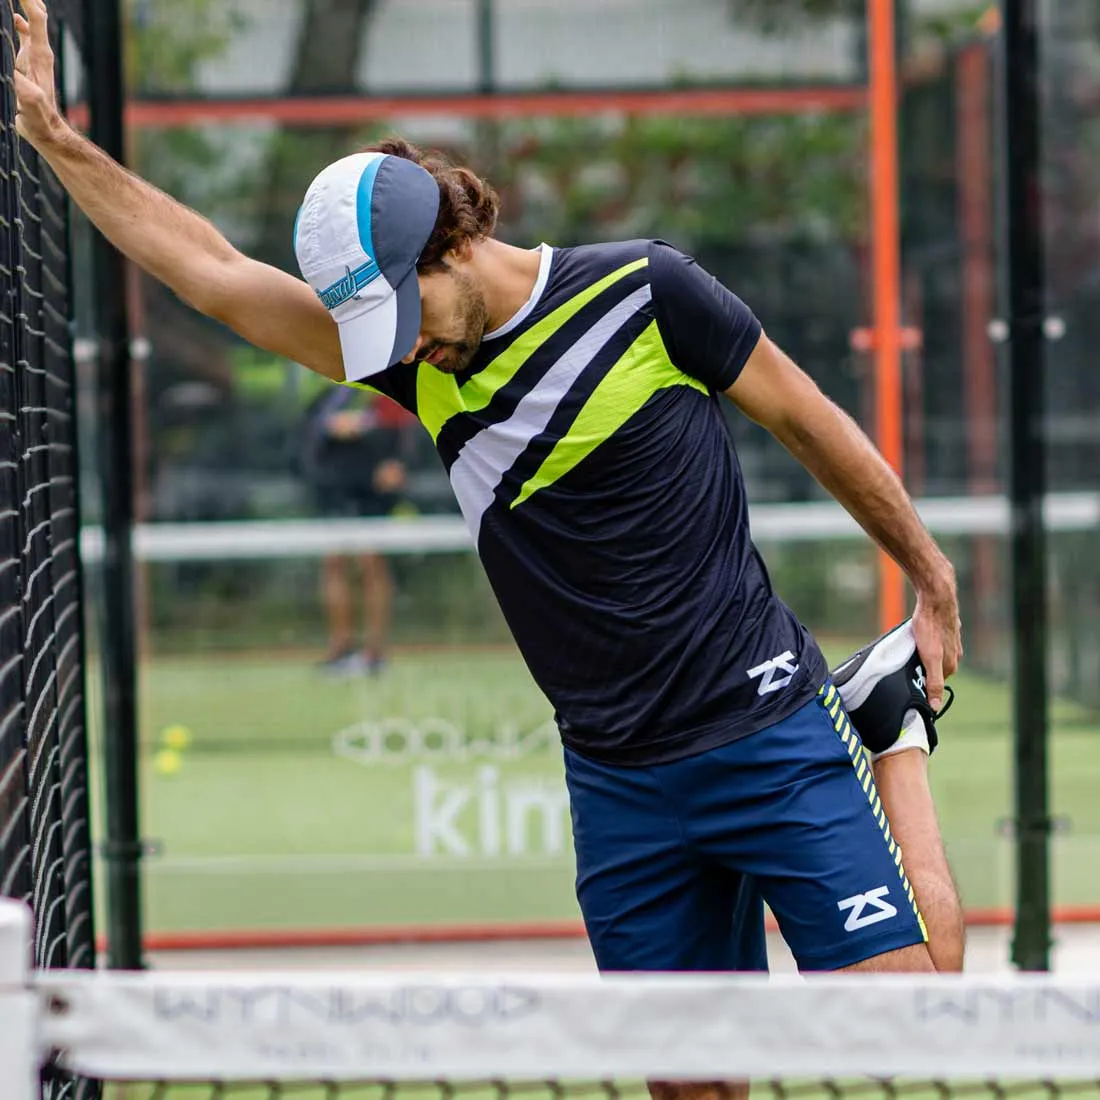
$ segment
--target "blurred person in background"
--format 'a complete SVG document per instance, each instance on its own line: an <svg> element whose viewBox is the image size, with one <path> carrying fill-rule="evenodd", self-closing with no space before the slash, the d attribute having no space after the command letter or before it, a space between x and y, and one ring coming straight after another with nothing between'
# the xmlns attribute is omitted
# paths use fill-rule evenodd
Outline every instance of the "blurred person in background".
<svg viewBox="0 0 1100 1100"><path fill-rule="evenodd" d="M416 420L389 399L344 387L326 388L308 407L301 439L299 470L312 492L318 514L325 518L344 519L388 516L400 509L408 471L401 457L403 438ZM322 596L328 632L327 652L319 668L333 676L380 672L387 657L393 613L394 586L389 564L381 553L366 553L355 557L328 554L322 561ZM364 627L361 645L354 638L354 600L352 578L356 562L361 573Z"/></svg>

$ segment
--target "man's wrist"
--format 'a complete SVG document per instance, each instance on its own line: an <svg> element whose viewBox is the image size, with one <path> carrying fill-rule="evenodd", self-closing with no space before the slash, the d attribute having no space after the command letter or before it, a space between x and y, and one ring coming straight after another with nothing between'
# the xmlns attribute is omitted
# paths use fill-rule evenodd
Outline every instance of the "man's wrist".
<svg viewBox="0 0 1100 1100"><path fill-rule="evenodd" d="M957 607L958 599L957 589L953 583L938 583L922 586L914 586L918 605L927 611L940 612L953 607Z"/></svg>
<svg viewBox="0 0 1100 1100"><path fill-rule="evenodd" d="M81 144L82 138L61 113L55 112L46 122L45 126L39 128L29 140L39 155L49 163L64 157L66 153L74 151Z"/></svg>
<svg viewBox="0 0 1100 1100"><path fill-rule="evenodd" d="M957 585L954 567L945 557L940 557L923 568L910 574L910 580L918 597L921 601L934 606L957 601Z"/></svg>
<svg viewBox="0 0 1100 1100"><path fill-rule="evenodd" d="M59 113L52 118L49 132L48 143L50 151L63 155L68 152L76 152L88 140L74 128L63 114Z"/></svg>

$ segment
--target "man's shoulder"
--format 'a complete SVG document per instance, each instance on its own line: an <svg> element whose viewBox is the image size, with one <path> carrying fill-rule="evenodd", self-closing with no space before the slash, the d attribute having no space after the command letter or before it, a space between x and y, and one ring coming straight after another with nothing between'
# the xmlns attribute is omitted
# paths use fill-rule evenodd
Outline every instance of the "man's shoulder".
<svg viewBox="0 0 1100 1100"><path fill-rule="evenodd" d="M673 289L697 267L695 259L689 254L660 238L640 238L613 242L606 242L556 249L553 277L559 282L566 281L579 284L595 282L625 268L642 267L655 289L669 287Z"/></svg>
<svg viewBox="0 0 1100 1100"><path fill-rule="evenodd" d="M614 241L558 248L555 252L551 280L559 284L567 282L579 287L593 283L634 265L641 267L648 266L652 248L656 242L646 239Z"/></svg>

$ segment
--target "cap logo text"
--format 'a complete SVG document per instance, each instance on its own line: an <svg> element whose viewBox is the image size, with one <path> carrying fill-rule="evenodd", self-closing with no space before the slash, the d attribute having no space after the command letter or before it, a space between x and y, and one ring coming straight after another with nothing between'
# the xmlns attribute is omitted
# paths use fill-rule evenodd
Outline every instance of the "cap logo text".
<svg viewBox="0 0 1100 1100"><path fill-rule="evenodd" d="M380 269L375 261L369 259L366 263L354 269L347 267L345 276L324 290L316 292L321 301L330 312L348 301L358 298L359 292L381 275Z"/></svg>

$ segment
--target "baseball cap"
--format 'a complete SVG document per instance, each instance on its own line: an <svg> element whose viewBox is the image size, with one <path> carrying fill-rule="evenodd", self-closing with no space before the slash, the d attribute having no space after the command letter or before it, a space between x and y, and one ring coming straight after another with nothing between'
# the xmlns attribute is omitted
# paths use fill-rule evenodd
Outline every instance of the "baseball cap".
<svg viewBox="0 0 1100 1100"><path fill-rule="evenodd" d="M338 323L347 381L360 381L399 362L414 348L421 326L421 305L416 265L434 227L439 207L439 188L430 173L406 158L377 153L360 153L341 159L323 170L309 187L295 224L294 245L301 272Z"/></svg>

